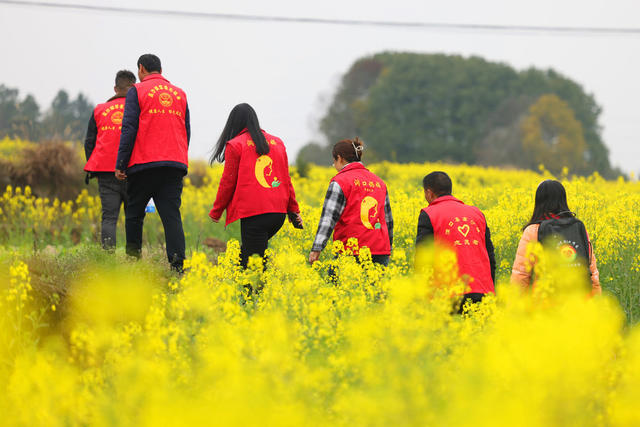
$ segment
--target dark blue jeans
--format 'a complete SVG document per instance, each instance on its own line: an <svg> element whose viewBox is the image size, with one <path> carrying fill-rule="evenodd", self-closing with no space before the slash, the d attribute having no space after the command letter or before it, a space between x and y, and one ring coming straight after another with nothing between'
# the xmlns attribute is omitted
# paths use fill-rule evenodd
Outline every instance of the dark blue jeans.
<svg viewBox="0 0 640 427"><path fill-rule="evenodd" d="M152 197L164 228L167 258L173 270L182 271L185 257L185 238L182 223L180 210L183 185L184 171L180 169L171 167L157 167L140 171L128 176L127 183L128 208L126 212L126 220L127 254L137 257L141 256L143 224L146 206Z"/></svg>

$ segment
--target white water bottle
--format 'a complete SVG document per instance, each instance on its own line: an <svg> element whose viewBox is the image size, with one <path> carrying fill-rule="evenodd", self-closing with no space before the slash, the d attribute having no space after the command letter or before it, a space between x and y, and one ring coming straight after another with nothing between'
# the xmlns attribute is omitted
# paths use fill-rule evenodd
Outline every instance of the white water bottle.
<svg viewBox="0 0 640 427"><path fill-rule="evenodd" d="M145 209L145 212L148 213L155 213L156 211L156 209L155 204L153 198L151 198L148 203Z"/></svg>

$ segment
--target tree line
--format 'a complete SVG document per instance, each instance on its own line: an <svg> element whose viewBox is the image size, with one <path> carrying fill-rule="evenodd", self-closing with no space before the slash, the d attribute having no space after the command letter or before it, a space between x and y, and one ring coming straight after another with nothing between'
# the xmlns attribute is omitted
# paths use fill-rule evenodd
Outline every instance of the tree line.
<svg viewBox="0 0 640 427"><path fill-rule="evenodd" d="M57 93L48 109L43 112L33 96L28 94L24 98L20 97L19 90L0 84L0 139L7 137L35 142L46 141L78 141L84 139L86 132L88 120L93 110L93 104L80 92L73 100L65 90L61 90Z"/></svg>
<svg viewBox="0 0 640 427"><path fill-rule="evenodd" d="M311 162L326 164L330 146L338 140L359 135L365 140L369 161L386 160L405 162L445 161L449 162L537 169L541 163L550 171L558 174L566 165L572 173L587 174L597 171L605 177L612 177L620 173L610 166L608 150L603 141L598 121L601 109L591 94L586 93L579 84L553 70L528 69L520 72L506 64L490 62L478 57L467 58L455 55L386 52L358 59L344 75L326 113L319 123L322 140L307 144L298 155L299 163Z"/></svg>

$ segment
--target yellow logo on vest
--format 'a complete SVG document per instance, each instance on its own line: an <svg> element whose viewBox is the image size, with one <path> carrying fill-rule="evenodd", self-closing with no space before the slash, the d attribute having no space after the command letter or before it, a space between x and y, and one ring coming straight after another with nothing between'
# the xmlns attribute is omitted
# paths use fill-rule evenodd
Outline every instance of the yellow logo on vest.
<svg viewBox="0 0 640 427"><path fill-rule="evenodd" d="M378 219L377 221L378 211L378 201L374 198L370 196L365 196L361 203L360 212L360 216L362 224L368 229L379 229L382 227ZM376 221L374 226L371 221L372 219ZM373 208L373 212L371 212Z"/></svg>
<svg viewBox="0 0 640 427"><path fill-rule="evenodd" d="M272 183L267 182L267 177L271 177L273 170L273 161L270 157L266 155L262 155L256 160L255 167L254 171L256 179L261 186L265 188L274 188L278 187L281 183L277 177L273 177Z"/></svg>
<svg viewBox="0 0 640 427"><path fill-rule="evenodd" d="M445 235L450 236L453 241L453 246L478 246L480 242L479 239L480 229L474 220L467 217L455 217L449 221L445 230ZM457 231L458 235L452 235L452 231Z"/></svg>
<svg viewBox="0 0 640 427"><path fill-rule="evenodd" d="M122 123L123 117L123 112L119 111L115 111L111 116L111 120L113 124L119 125Z"/></svg>
<svg viewBox="0 0 640 427"><path fill-rule="evenodd" d="M170 107L173 103L173 99L169 93L164 92L159 95L158 99L161 105L165 107Z"/></svg>

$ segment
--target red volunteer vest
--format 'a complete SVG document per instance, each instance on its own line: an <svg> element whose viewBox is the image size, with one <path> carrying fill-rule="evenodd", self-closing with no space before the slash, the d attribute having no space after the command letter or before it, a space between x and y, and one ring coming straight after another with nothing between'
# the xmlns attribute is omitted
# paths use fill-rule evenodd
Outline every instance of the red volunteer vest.
<svg viewBox="0 0 640 427"><path fill-rule="evenodd" d="M452 196L442 196L433 201L429 206L423 209L428 215L434 230L434 240L451 248L456 252L458 263L458 269L460 276L466 275L472 279L469 284L471 293L494 293L494 284L492 279L489 259L486 249L485 233L486 229L486 221L484 216L477 207L467 205Z"/></svg>
<svg viewBox="0 0 640 427"><path fill-rule="evenodd" d="M185 125L185 118L187 102L185 94L183 90L173 85L160 74L149 74L142 82L135 84L140 108L139 125L136 139L128 167L140 164L163 161L170 161L182 163L188 166L188 143Z"/></svg>
<svg viewBox="0 0 640 427"><path fill-rule="evenodd" d="M289 173L288 159L284 143L277 137L262 131L270 147L269 153L265 155L258 155L249 132L245 131L227 143L227 149L235 149L240 155L236 188L227 209L226 221L227 225L241 218L267 213L286 213L292 189Z"/></svg>
<svg viewBox="0 0 640 427"><path fill-rule="evenodd" d="M390 255L390 243L384 208L387 191L385 183L379 178L368 170L359 162L347 164L331 181L338 183L345 197L346 205L344 210L335 227L333 236L334 240L341 240L346 247L349 238L358 238L358 247L368 247L373 255ZM358 254L358 248L352 248L354 254Z"/></svg>
<svg viewBox="0 0 640 427"><path fill-rule="evenodd" d="M92 153L84 168L85 172L114 172L121 132L125 98L120 97L96 106L93 113L97 128L96 144Z"/></svg>

